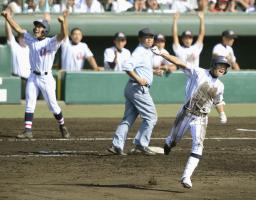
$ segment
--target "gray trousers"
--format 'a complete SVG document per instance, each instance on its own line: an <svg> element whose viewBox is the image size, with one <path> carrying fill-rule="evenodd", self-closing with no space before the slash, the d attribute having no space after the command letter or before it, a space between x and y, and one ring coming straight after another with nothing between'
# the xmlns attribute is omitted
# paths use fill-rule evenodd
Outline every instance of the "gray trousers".
<svg viewBox="0 0 256 200"><path fill-rule="evenodd" d="M133 142L136 145L140 145L146 147L149 145L152 132L155 125L157 121L157 115L155 106L152 98L150 95L148 87L142 86L134 82L128 81L127 85L126 85L124 94L126 99L124 116L115 133L113 137L113 142L112 142L114 146L119 148L124 149L125 142L130 128L132 126L138 115L142 118L142 122Z"/></svg>

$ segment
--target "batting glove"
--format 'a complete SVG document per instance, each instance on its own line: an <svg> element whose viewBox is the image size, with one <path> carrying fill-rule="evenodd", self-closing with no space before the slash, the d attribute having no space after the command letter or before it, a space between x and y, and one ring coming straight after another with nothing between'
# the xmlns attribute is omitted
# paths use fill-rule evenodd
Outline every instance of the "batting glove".
<svg viewBox="0 0 256 200"><path fill-rule="evenodd" d="M225 113L226 112L220 112L219 115L220 123L223 124L227 123L227 117Z"/></svg>

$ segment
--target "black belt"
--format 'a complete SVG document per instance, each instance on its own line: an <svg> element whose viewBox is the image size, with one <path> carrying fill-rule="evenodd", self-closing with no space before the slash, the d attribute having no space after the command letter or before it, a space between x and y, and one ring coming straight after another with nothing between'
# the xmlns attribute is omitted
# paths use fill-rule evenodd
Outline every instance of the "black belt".
<svg viewBox="0 0 256 200"><path fill-rule="evenodd" d="M139 85L139 83L137 81L130 79L129 80L130 83L135 83ZM148 84L144 86L150 88L150 85Z"/></svg>
<svg viewBox="0 0 256 200"><path fill-rule="evenodd" d="M49 73L47 72L42 72L42 73L37 71L33 71L33 73L39 76L42 75L47 75Z"/></svg>

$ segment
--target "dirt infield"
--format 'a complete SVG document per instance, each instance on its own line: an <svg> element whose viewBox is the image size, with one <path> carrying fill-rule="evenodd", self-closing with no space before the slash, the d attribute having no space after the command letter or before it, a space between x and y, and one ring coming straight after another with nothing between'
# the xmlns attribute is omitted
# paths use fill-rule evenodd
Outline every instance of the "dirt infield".
<svg viewBox="0 0 256 200"><path fill-rule="evenodd" d="M35 140L30 141L14 140L15 136L23 130L23 123L21 119L0 119L0 199L17 200L32 200L46 199L59 200L168 200L174 199L181 200L196 200L200 199L207 200L229 200L240 199L247 200L256 198L256 118L229 118L229 123L225 126L218 124L217 118L210 118L203 158L193 176L193 187L190 191L182 188L179 182L185 163L190 151L191 145L190 134L186 135L185 139L172 151L170 156L159 155L155 156L131 155L121 157L108 154L106 150L110 145L112 135L120 119L67 119L66 123L72 133L72 140L58 140L59 136L58 130L54 119L35 119L33 132ZM160 119L154 131L153 138L161 138L152 140L151 145L162 147L163 143L162 137L166 136L174 119ZM125 151L129 151L132 147L132 140L128 140ZM128 137L133 137L138 126L138 121ZM249 129L242 132L236 129Z"/></svg>

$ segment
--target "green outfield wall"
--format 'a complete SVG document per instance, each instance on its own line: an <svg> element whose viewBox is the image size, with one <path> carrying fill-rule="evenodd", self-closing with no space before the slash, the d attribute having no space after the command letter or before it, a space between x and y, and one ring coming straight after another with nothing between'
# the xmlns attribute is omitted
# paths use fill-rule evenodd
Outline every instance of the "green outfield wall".
<svg viewBox="0 0 256 200"><path fill-rule="evenodd" d="M123 91L128 78L128 77L125 73L89 72L83 72L81 73L66 73L63 90L64 94L64 101L68 104L109 104L124 103ZM229 72L225 77L221 78L225 85L225 93L224 98L227 103L256 103L256 71L242 71L240 72ZM154 77L154 83L150 90L155 103L182 103L184 99L185 79L185 75L181 72L176 72L167 77Z"/></svg>

